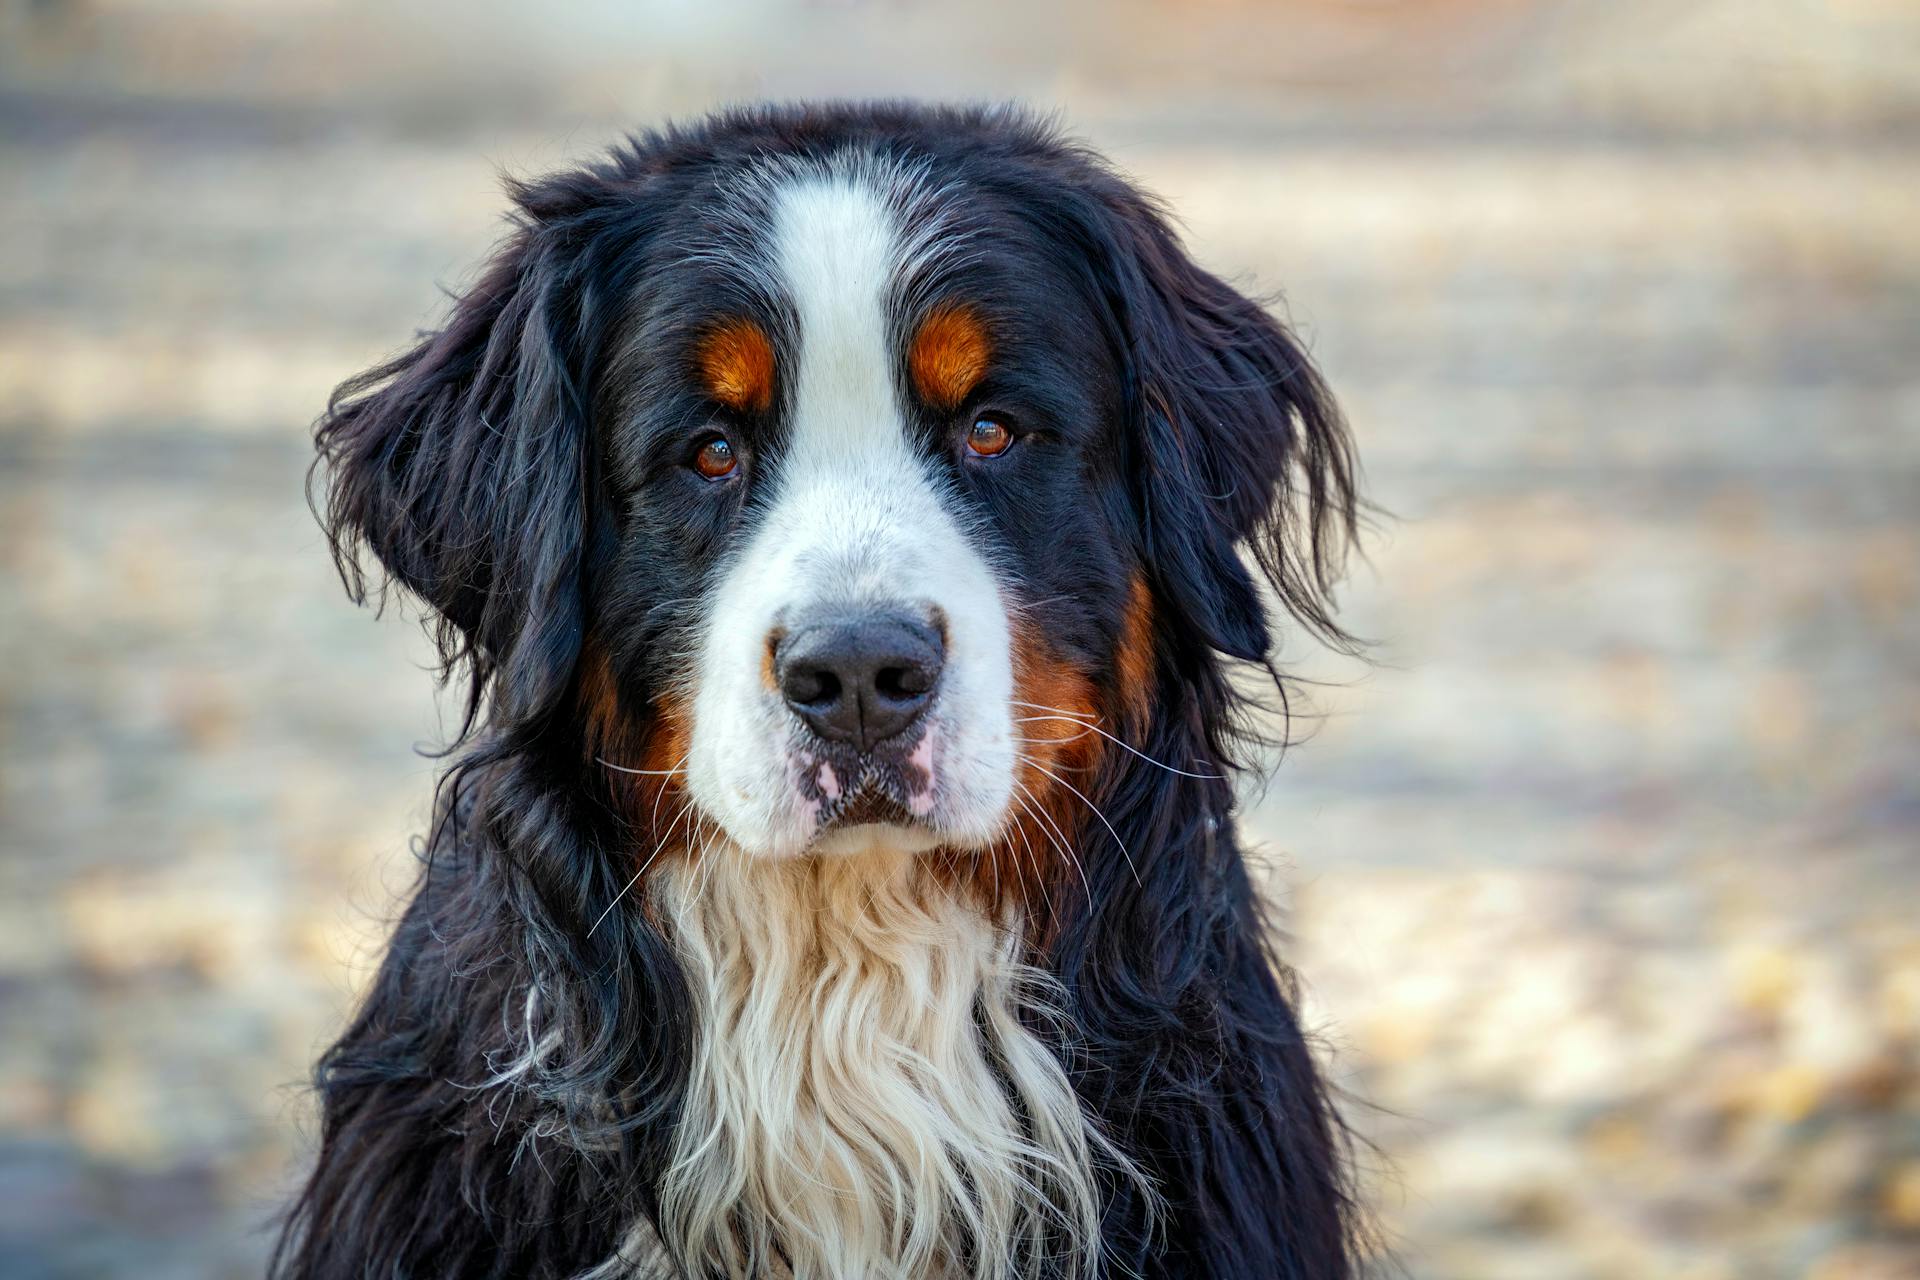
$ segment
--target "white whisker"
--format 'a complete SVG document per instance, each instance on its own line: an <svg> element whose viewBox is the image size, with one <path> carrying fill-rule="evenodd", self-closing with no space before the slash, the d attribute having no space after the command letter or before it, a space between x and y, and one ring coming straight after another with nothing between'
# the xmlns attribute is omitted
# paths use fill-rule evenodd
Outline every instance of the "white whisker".
<svg viewBox="0 0 1920 1280"><path fill-rule="evenodd" d="M1016 779L1014 785L1022 797L1022 807L1042 825L1043 835L1079 874L1087 900L1090 913L1093 907L1090 884L1083 865L1070 847L1070 841L1025 785Z"/></svg>
<svg viewBox="0 0 1920 1280"><path fill-rule="evenodd" d="M1017 723L1057 720L1082 725L1085 731L1096 733L1143 761L1177 775L1200 780L1226 780L1223 775L1187 771L1153 758L1087 719L1053 708L1039 708L1035 704L1015 703L1019 705L1052 712L1056 714L1015 718ZM1079 734L1071 738L1057 739L1062 742L1078 740Z"/></svg>
<svg viewBox="0 0 1920 1280"><path fill-rule="evenodd" d="M655 802L650 814L649 823L649 830L658 830L658 810L669 788L663 785L657 791ZM677 770L682 768L690 755L690 751L683 754L673 767Z"/></svg>
<svg viewBox="0 0 1920 1280"><path fill-rule="evenodd" d="M1094 730L1092 726L1085 726L1081 732L1068 736L1055 738L1051 737L1030 737L1014 734L1013 741L1036 745L1063 745L1081 740ZM1034 719L1054 719L1054 717L1037 717Z"/></svg>
<svg viewBox="0 0 1920 1280"><path fill-rule="evenodd" d="M1138 870L1124 842L1109 820L1086 796L1061 777L1037 762L1023 755L1022 760L1054 780L1081 800L1106 828L1116 841L1138 884L1143 886Z"/></svg>
<svg viewBox="0 0 1920 1280"><path fill-rule="evenodd" d="M1032 710L1051 713L1090 723L1101 718L1090 713L1078 714L1056 707L1044 704L1037 704L1015 699L1010 699L1010 705L1026 708Z"/></svg>
<svg viewBox="0 0 1920 1280"><path fill-rule="evenodd" d="M675 776L685 773L685 769L678 767L666 770L652 770L631 768L615 764L597 755L594 758L596 762L618 773L640 776Z"/></svg>
<svg viewBox="0 0 1920 1280"><path fill-rule="evenodd" d="M1015 823L1013 828L1019 835L1028 855L1028 862L1032 866L1035 882L1047 907L1049 916L1057 919L1057 912L1049 891L1041 862L1027 835L1024 824ZM1008 849L1012 851L1011 839L1007 839Z"/></svg>
<svg viewBox="0 0 1920 1280"><path fill-rule="evenodd" d="M691 797L673 820L652 851L634 874L588 929L589 937L639 881L670 839L673 829L678 826L681 819L691 812L694 806Z"/></svg>

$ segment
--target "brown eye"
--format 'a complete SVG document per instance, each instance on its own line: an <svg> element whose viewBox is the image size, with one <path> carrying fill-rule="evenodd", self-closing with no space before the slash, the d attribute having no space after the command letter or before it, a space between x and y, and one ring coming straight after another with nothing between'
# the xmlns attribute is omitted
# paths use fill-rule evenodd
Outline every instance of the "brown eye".
<svg viewBox="0 0 1920 1280"><path fill-rule="evenodd" d="M703 476L709 479L721 479L737 469L737 456L730 442L724 437L717 436L708 440L699 450L694 460L695 469Z"/></svg>
<svg viewBox="0 0 1920 1280"><path fill-rule="evenodd" d="M967 445L970 451L978 456L991 457L1005 452L1014 439L1007 425L993 418L983 417L973 423L967 435Z"/></svg>

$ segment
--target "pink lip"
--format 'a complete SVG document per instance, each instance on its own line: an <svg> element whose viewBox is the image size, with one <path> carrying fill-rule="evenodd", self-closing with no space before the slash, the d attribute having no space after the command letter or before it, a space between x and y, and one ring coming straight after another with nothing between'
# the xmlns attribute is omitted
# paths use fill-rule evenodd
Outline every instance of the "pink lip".
<svg viewBox="0 0 1920 1280"><path fill-rule="evenodd" d="M919 769L926 780L925 788L913 792L907 808L916 816L924 818L930 814L934 806L935 774L933 734L929 732L924 734L907 761Z"/></svg>

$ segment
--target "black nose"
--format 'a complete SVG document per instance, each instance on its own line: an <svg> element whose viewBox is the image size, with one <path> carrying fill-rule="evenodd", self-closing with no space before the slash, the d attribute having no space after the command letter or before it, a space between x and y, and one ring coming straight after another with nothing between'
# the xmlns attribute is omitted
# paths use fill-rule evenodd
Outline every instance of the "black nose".
<svg viewBox="0 0 1920 1280"><path fill-rule="evenodd" d="M822 738L855 746L862 753L908 729L929 704L944 661L944 646L937 632L908 617L892 613L863 615L805 626L780 640L774 650L775 675L787 704Z"/></svg>

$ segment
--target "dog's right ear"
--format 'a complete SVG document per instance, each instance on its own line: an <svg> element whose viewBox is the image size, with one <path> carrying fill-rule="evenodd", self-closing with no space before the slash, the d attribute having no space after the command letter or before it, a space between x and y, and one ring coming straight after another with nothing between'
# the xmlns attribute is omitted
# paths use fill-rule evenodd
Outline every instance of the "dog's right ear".
<svg viewBox="0 0 1920 1280"><path fill-rule="evenodd" d="M520 210L515 231L476 284L458 299L446 324L403 354L342 384L316 428L315 480L324 480L325 502L316 504L344 582L356 602L370 594L363 552L371 552L388 577L430 607L430 625L448 673L470 663L473 711L491 680L508 713L532 712L561 694L577 659L582 629L581 585L591 467L588 378L625 281L602 266L634 259L618 212L633 205L633 189L591 172L513 188Z"/></svg>

